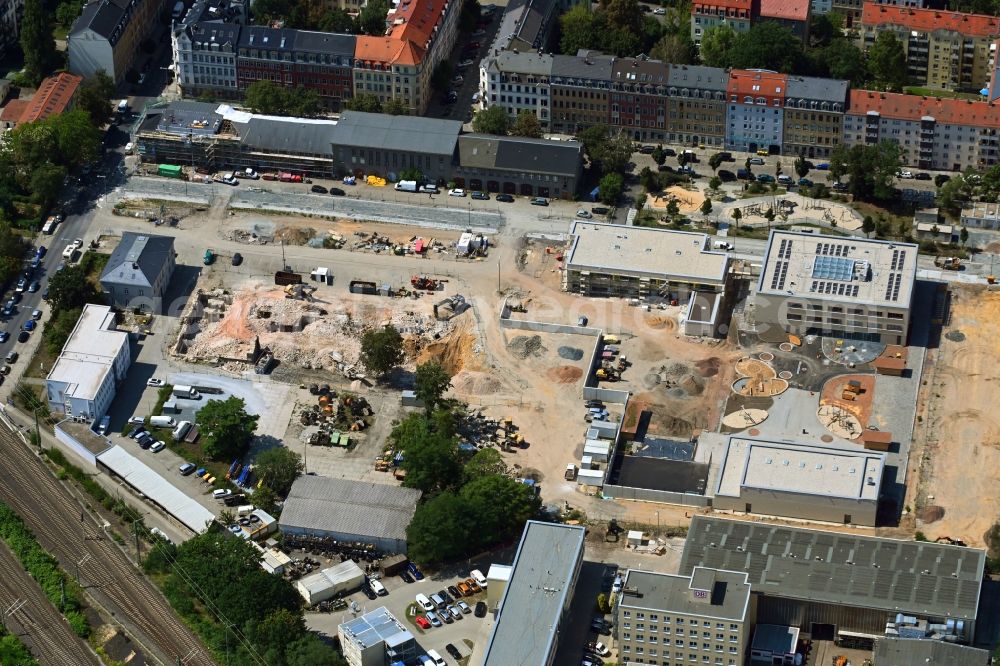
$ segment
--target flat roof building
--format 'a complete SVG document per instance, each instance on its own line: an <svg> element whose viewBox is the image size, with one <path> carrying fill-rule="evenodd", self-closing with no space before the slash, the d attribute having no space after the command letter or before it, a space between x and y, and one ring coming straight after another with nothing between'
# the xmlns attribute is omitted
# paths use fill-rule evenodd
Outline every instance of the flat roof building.
<svg viewBox="0 0 1000 666"><path fill-rule="evenodd" d="M796 335L821 334L856 340L867 340L892 344L905 344L917 266L918 247L914 244L850 237L838 237L793 231L773 230L770 236L750 314L760 333L763 327L775 327Z"/></svg>
<svg viewBox="0 0 1000 666"><path fill-rule="evenodd" d="M124 379L132 360L128 334L115 328L115 313L107 306L87 304L83 309L59 356L49 372L46 381L49 408L53 412L91 422L98 421L103 417L115 395L117 384Z"/></svg>
<svg viewBox="0 0 1000 666"><path fill-rule="evenodd" d="M389 485L330 478L321 476L304 475L295 480L284 504L278 525L281 532L287 536L307 536L371 544L383 553L407 553L406 531L422 492L418 490Z"/></svg>
<svg viewBox="0 0 1000 666"><path fill-rule="evenodd" d="M712 507L720 510L848 524L875 525L886 454L854 448L756 440L730 436L719 467Z"/></svg>
<svg viewBox="0 0 1000 666"><path fill-rule="evenodd" d="M381 607L338 625L338 635L344 656L349 666L383 666L400 662L408 663L421 653L415 639L414 635L397 620L387 608Z"/></svg>
<svg viewBox="0 0 1000 666"><path fill-rule="evenodd" d="M991 663L991 656L989 651L937 640L894 638L887 637L876 640L873 661L879 666L915 666L919 665L940 666L986 666Z"/></svg>
<svg viewBox="0 0 1000 666"><path fill-rule="evenodd" d="M502 599L494 627L484 653L483 666L550 666L553 662L561 633L561 625L568 611L583 560L585 533L584 527L534 521L527 521L512 567L512 572Z"/></svg>
<svg viewBox="0 0 1000 666"><path fill-rule="evenodd" d="M747 572L754 592L758 597L756 623L795 626L813 634L830 633L834 639L846 636L871 640L885 635L887 623L896 623L900 616L948 626L957 642L973 641L985 563L985 551L931 542L915 542L695 515L689 528L679 572L687 576L700 566Z"/></svg>
<svg viewBox="0 0 1000 666"><path fill-rule="evenodd" d="M674 575L633 569L626 572L616 614L620 658L623 664L665 662L672 657L671 663L708 662L733 666L742 664L754 616L754 602L747 573L697 567L688 575ZM688 641L687 636L701 636L705 639Z"/></svg>

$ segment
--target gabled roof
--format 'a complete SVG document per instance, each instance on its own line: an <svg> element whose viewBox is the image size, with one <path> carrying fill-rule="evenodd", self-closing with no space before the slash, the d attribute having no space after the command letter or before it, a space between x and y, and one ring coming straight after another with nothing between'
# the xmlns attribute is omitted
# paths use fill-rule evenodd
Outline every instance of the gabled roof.
<svg viewBox="0 0 1000 666"><path fill-rule="evenodd" d="M728 83L728 73L721 68L693 65L670 65L668 76L668 82L670 86L725 91Z"/></svg>
<svg viewBox="0 0 1000 666"><path fill-rule="evenodd" d="M846 103L849 82L845 80L799 76L788 76L785 97L802 99Z"/></svg>
<svg viewBox="0 0 1000 666"><path fill-rule="evenodd" d="M190 23L186 31L192 44L218 44L231 52L238 47L242 26L238 24L226 23L215 21Z"/></svg>
<svg viewBox="0 0 1000 666"><path fill-rule="evenodd" d="M239 48L252 48L271 51L292 52L298 30L261 26L245 26L240 33Z"/></svg>
<svg viewBox="0 0 1000 666"><path fill-rule="evenodd" d="M84 78L64 71L58 74L44 79L30 101L21 118L20 122L32 122L63 113L69 105Z"/></svg>
<svg viewBox="0 0 1000 666"><path fill-rule="evenodd" d="M862 25L867 26L895 25L922 32L931 32L939 30L950 30L967 36L992 37L1000 36L1000 17L986 15L944 11L931 9L921 9L864 2L862 14Z"/></svg>
<svg viewBox="0 0 1000 666"><path fill-rule="evenodd" d="M253 149L284 154L328 154L331 146L331 136L335 123L320 124L316 123L297 123L258 117L251 117L247 123L234 125L244 144Z"/></svg>
<svg viewBox="0 0 1000 666"><path fill-rule="evenodd" d="M583 146L575 141L558 141L517 137L509 137L479 134L463 134L458 138L460 161L461 167L493 169L520 172L542 173L566 176L574 176L579 168Z"/></svg>
<svg viewBox="0 0 1000 666"><path fill-rule="evenodd" d="M850 90L849 114L862 115L868 113L877 113L886 118L915 121L925 117L933 118L939 123L996 128L1000 128L1000 106L991 102L940 98L862 90Z"/></svg>
<svg viewBox="0 0 1000 666"><path fill-rule="evenodd" d="M357 37L353 35L299 30L295 34L294 49L299 52L309 52L313 53L347 55L354 58Z"/></svg>
<svg viewBox="0 0 1000 666"><path fill-rule="evenodd" d="M355 47L355 59L359 61L372 62L390 65L395 63L402 64L413 64L406 61L411 59L409 53L403 58L405 43L383 36L357 36Z"/></svg>
<svg viewBox="0 0 1000 666"><path fill-rule="evenodd" d="M334 146L353 146L432 154L451 157L454 153L462 123L457 121L409 116L396 116L347 110L343 112L337 125L331 132L331 141Z"/></svg>
<svg viewBox="0 0 1000 666"><path fill-rule="evenodd" d="M116 284L131 284L151 286L173 254L174 238L167 236L123 232L121 240L109 259L100 279L102 283L106 282Z"/></svg>
<svg viewBox="0 0 1000 666"><path fill-rule="evenodd" d="M605 55L597 52L585 52L585 55L553 55L552 60L551 75L565 77L592 80L611 81L613 64L615 60L614 56Z"/></svg>
<svg viewBox="0 0 1000 666"><path fill-rule="evenodd" d="M107 39L111 38L116 28L125 16L125 8L123 0L96 0L85 6L70 31L70 35L78 34L88 29Z"/></svg>
<svg viewBox="0 0 1000 666"><path fill-rule="evenodd" d="M783 99L787 94L787 87L788 75L768 70L738 70L734 69L730 71L727 91L731 94L735 94L740 96L747 95L755 97L764 97L770 99L776 98Z"/></svg>
<svg viewBox="0 0 1000 666"><path fill-rule="evenodd" d="M810 4L810 0L760 0L760 5L759 14L761 17L794 21L807 21L809 16Z"/></svg>
<svg viewBox="0 0 1000 666"><path fill-rule="evenodd" d="M551 75L554 60L553 56L532 51L526 52L503 51L490 60L493 69L502 72L547 76Z"/></svg>

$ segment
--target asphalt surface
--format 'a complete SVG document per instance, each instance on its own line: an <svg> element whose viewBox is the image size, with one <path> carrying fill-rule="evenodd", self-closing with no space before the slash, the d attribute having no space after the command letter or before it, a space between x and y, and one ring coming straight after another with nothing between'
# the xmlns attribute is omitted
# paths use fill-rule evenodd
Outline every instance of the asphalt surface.
<svg viewBox="0 0 1000 666"><path fill-rule="evenodd" d="M12 553L4 546L0 545L0 608L4 614L4 622L9 632L18 636L41 664L64 664L81 665L101 663L97 656L82 639L76 636L66 621L46 597L40 587L25 571Z"/></svg>
<svg viewBox="0 0 1000 666"><path fill-rule="evenodd" d="M13 508L33 531L43 546L58 559L65 570L79 575L80 582L97 603L109 611L143 649L147 656L170 665L179 660L190 666L214 664L208 652L195 635L181 623L166 600L106 534L65 485L57 481L36 454L28 449L6 426L0 424L0 455L6 463L0 467L0 499ZM57 660L46 663L61 664L87 663L73 660Z"/></svg>

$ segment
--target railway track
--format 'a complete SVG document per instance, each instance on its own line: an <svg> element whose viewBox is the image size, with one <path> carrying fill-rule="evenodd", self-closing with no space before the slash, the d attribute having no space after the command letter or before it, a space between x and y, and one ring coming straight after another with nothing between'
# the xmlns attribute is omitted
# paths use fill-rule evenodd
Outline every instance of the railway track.
<svg viewBox="0 0 1000 666"><path fill-rule="evenodd" d="M101 663L96 654L76 635L62 616L47 598L39 586L24 570L13 554L4 546L0 546L0 608L5 612L15 608L4 620L12 633L20 634L30 648L37 661L42 664L97 665Z"/></svg>
<svg viewBox="0 0 1000 666"><path fill-rule="evenodd" d="M45 548L58 558L64 569L72 575L77 574L81 583L92 597L112 614L149 656L165 664L175 664L179 660L186 666L210 666L214 663L204 645L175 615L168 602L82 508L67 488L57 481L43 463L0 424L0 458L6 463L0 466L0 499L13 508L28 525Z"/></svg>

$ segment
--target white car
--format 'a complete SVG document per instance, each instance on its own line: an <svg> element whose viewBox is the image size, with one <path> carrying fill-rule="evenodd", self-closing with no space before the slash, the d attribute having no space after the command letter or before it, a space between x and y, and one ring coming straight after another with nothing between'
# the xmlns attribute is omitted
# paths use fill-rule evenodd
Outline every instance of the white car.
<svg viewBox="0 0 1000 666"><path fill-rule="evenodd" d="M592 219L592 213L584 209L579 209L576 214L576 217L584 219Z"/></svg>
<svg viewBox="0 0 1000 666"><path fill-rule="evenodd" d="M900 178L907 179L911 179L914 177L911 171L901 171L897 174Z"/></svg>
<svg viewBox="0 0 1000 666"><path fill-rule="evenodd" d="M606 646L601 642L597 642L594 648L595 652L600 656L604 657L609 656L610 652Z"/></svg>
<svg viewBox="0 0 1000 666"><path fill-rule="evenodd" d="M77 238L71 244L71 246L77 249L79 249L83 247L84 243L83 239Z"/></svg>
<svg viewBox="0 0 1000 666"><path fill-rule="evenodd" d="M124 153L127 154L131 154L132 151L134 146L132 142L129 142L125 145L124 149Z"/></svg>
<svg viewBox="0 0 1000 666"><path fill-rule="evenodd" d="M62 256L64 259L71 260L76 252L77 248L74 244L69 244L63 249Z"/></svg>
<svg viewBox="0 0 1000 666"><path fill-rule="evenodd" d="M165 384L164 380L159 379L155 378L151 378L147 380L146 385L150 387L161 387Z"/></svg>
<svg viewBox="0 0 1000 666"><path fill-rule="evenodd" d="M478 570L472 570L470 573L470 577L474 579L479 586L484 589L488 588L488 583L486 577Z"/></svg>
<svg viewBox="0 0 1000 666"><path fill-rule="evenodd" d="M240 177L249 179L253 179L255 180L260 178L259 174L250 168L246 168L244 171L240 172Z"/></svg>
<svg viewBox="0 0 1000 666"><path fill-rule="evenodd" d="M223 175L221 179L223 183L233 185L237 185L238 181L235 177L233 173L228 172Z"/></svg>
<svg viewBox="0 0 1000 666"><path fill-rule="evenodd" d="M158 452L164 449L166 445L164 441L161 440L156 442L150 446L150 451L154 453Z"/></svg>
<svg viewBox="0 0 1000 666"><path fill-rule="evenodd" d="M454 197L465 197L466 193L464 189L458 188L454 188L448 191L448 195Z"/></svg>
<svg viewBox="0 0 1000 666"><path fill-rule="evenodd" d="M222 500L229 496L232 492L228 489L214 489L212 495L214 500Z"/></svg>
<svg viewBox="0 0 1000 666"><path fill-rule="evenodd" d="M656 15L665 15L666 13L666 9L662 7L661 7L654 9L653 12Z"/></svg>
<svg viewBox="0 0 1000 666"><path fill-rule="evenodd" d="M474 61L471 59L466 59L458 63L457 69L462 69L467 68L473 65Z"/></svg>

